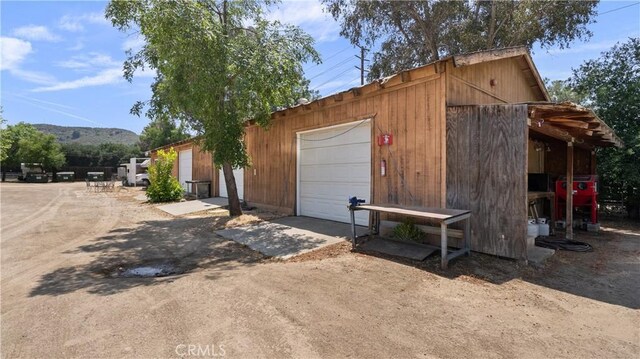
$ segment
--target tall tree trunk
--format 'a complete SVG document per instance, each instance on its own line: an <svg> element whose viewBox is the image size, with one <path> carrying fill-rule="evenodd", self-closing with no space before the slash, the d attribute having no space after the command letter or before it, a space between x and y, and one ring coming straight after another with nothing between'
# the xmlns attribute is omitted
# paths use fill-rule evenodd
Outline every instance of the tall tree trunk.
<svg viewBox="0 0 640 359"><path fill-rule="evenodd" d="M229 210L230 216L239 216L243 214L242 211L239 198L237 189L236 182L233 172L233 168L229 162L225 162L222 166L226 185L229 204Z"/></svg>

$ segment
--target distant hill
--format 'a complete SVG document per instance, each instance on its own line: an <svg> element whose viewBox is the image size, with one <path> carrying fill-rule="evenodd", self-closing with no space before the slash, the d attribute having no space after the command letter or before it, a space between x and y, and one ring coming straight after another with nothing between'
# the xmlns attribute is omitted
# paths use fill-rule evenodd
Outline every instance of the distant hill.
<svg viewBox="0 0 640 359"><path fill-rule="evenodd" d="M139 138L137 134L129 130L114 128L69 127L46 124L33 124L39 131L56 136L60 143L75 143L92 145L96 145L104 143L114 143L130 145L137 143Z"/></svg>

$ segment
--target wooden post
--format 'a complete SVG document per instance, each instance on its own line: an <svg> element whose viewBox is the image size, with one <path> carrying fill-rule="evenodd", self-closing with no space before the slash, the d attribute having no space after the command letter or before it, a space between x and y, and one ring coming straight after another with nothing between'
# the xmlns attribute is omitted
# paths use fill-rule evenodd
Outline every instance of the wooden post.
<svg viewBox="0 0 640 359"><path fill-rule="evenodd" d="M573 142L567 142L567 160L566 191L567 195L566 204L566 239L573 239L573 173L573 165L574 159Z"/></svg>

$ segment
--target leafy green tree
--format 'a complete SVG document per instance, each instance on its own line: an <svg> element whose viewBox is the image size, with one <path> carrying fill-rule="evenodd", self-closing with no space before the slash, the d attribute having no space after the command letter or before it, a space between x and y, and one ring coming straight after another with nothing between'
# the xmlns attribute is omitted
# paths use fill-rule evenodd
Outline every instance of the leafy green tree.
<svg viewBox="0 0 640 359"><path fill-rule="evenodd" d="M322 0L327 9L341 25L341 34L354 45L380 49L373 56L369 79L374 79L431 62L445 56L467 52L522 45L531 48L536 41L546 48L555 44L564 49L575 39L588 38L591 34L586 26L595 14L597 1L540 1L536 0L488 1L394 1Z"/></svg>
<svg viewBox="0 0 640 359"><path fill-rule="evenodd" d="M190 137L183 125L177 126L175 121L163 116L161 116L153 119L143 130L140 136L140 146L142 150L149 150L161 147L173 143L186 139Z"/></svg>
<svg viewBox="0 0 640 359"><path fill-rule="evenodd" d="M167 202L176 201L182 198L183 193L183 189L178 180L172 176L172 171L174 162L177 158L177 152L172 148L166 151L162 150L158 150L157 155L157 159L148 167L149 179L149 185L146 193L151 202Z"/></svg>
<svg viewBox="0 0 640 359"><path fill-rule="evenodd" d="M65 157L61 150L60 146L57 142L55 136L45 134L39 131L32 125L21 122L15 125L9 126L3 132L3 142L6 140L9 144L6 156L2 162L3 170L10 169L18 169L21 163L42 163L43 167L48 170L59 168L65 163Z"/></svg>
<svg viewBox="0 0 640 359"><path fill-rule="evenodd" d="M3 172L10 168L12 170L20 168L20 163L25 161L20 159L17 154L19 147L19 139L33 136L38 132L36 128L29 124L22 122L19 123L14 125L9 125L3 132L3 137L2 141L8 143L6 155L2 162Z"/></svg>
<svg viewBox="0 0 640 359"><path fill-rule="evenodd" d="M625 143L625 148L606 148L597 150L598 172L602 185L602 195L611 198L623 198L630 216L636 218L640 218L640 38L630 38L627 42L615 45L610 51L605 52L597 59L587 61L574 71L570 83L575 91L585 95L585 103L594 109L598 116L608 124Z"/></svg>
<svg viewBox="0 0 640 359"><path fill-rule="evenodd" d="M552 101L560 103L561 102L570 102L578 104L585 105L585 96L575 91L571 86L568 80L553 80L545 79L545 85Z"/></svg>
<svg viewBox="0 0 640 359"><path fill-rule="evenodd" d="M65 157L55 136L37 131L35 133L31 133L27 136L23 137L18 140L18 148L16 156L21 162L30 163L41 163L45 170L50 170L60 168L65 162Z"/></svg>
<svg viewBox="0 0 640 359"><path fill-rule="evenodd" d="M2 115L2 108L0 108L0 163L4 163L7 157L12 144L11 139L8 135L7 130L5 127L6 121Z"/></svg>
<svg viewBox="0 0 640 359"><path fill-rule="evenodd" d="M143 153L137 145L128 145L116 143L103 143L98 145L94 145L73 143L66 143L61 145L69 166L92 167L116 167L125 162L128 163L130 158L135 157L142 157Z"/></svg>
<svg viewBox="0 0 640 359"><path fill-rule="evenodd" d="M146 41L141 50L130 55L124 65L124 77L131 81L136 70L149 66L157 75L152 86L152 97L148 102L147 117L156 118L164 116L184 121L201 136L201 144L204 149L212 152L215 164L222 167L229 196L229 209L232 216L242 214L233 169L250 165L243 138L245 121L252 119L259 125L267 127L273 110L277 107L294 103L303 79L302 63L311 60L318 62L319 58L313 47L313 39L297 27L266 20L263 9L272 1L243 0L239 1L219 0L186 1L144 0L136 1L114 0L107 5L106 16L121 31L137 28ZM131 112L140 114L145 104L137 102Z"/></svg>

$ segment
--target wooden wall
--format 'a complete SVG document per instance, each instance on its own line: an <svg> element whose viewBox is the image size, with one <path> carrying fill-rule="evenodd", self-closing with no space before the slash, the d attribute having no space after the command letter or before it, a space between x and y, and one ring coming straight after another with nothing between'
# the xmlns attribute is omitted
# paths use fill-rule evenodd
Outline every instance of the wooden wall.
<svg viewBox="0 0 640 359"><path fill-rule="evenodd" d="M521 259L526 257L527 181L527 150L528 142L527 105L486 105L484 106L460 106L447 108L446 135L447 152L446 195L447 208L471 209L472 213L471 229L472 233L472 250L505 257Z"/></svg>
<svg viewBox="0 0 640 359"><path fill-rule="evenodd" d="M246 130L246 145L252 161L252 167L245 170L245 198L249 203L276 207L285 213L295 213L296 193L296 132L330 126L359 120L370 117L372 130L372 187L373 203L390 203L411 206L444 206L445 144L445 77L435 71L434 65L411 71L410 76L398 76L382 86L365 86L360 94L348 92L337 97L332 97L292 110L276 114L268 131L253 125ZM382 133L393 133L393 145L385 147L376 146L376 136ZM387 174L384 178L380 176L380 162L383 158L387 163Z"/></svg>
<svg viewBox="0 0 640 359"><path fill-rule="evenodd" d="M528 173L544 173L545 165L544 167L544 162L546 155L546 150L537 151L535 147L535 142L529 137L528 144Z"/></svg>
<svg viewBox="0 0 640 359"><path fill-rule="evenodd" d="M517 103L533 101L545 101L544 97L540 91L528 63L521 56L467 66L454 67L452 60L447 61L446 69L447 77L447 105L452 106L459 105ZM491 80L495 82L491 86Z"/></svg>
<svg viewBox="0 0 640 359"><path fill-rule="evenodd" d="M185 143L181 143L174 146L169 146L164 150L168 150L169 147L173 147L179 156L179 152L192 148L192 180L207 180L212 182L211 187L212 197L218 193L217 186L217 172L214 165L211 153L202 150L198 144L193 142L187 142ZM174 177L179 178L179 157L177 157L174 164L172 173ZM151 157L154 161L157 157L157 152L155 151L151 153Z"/></svg>
<svg viewBox="0 0 640 359"><path fill-rule="evenodd" d="M562 176L566 176L567 170L567 146L565 142L559 141L548 141L551 151L545 153L545 173L549 173L555 177ZM591 150L574 146L574 175L587 175L596 173L595 162L592 162Z"/></svg>

